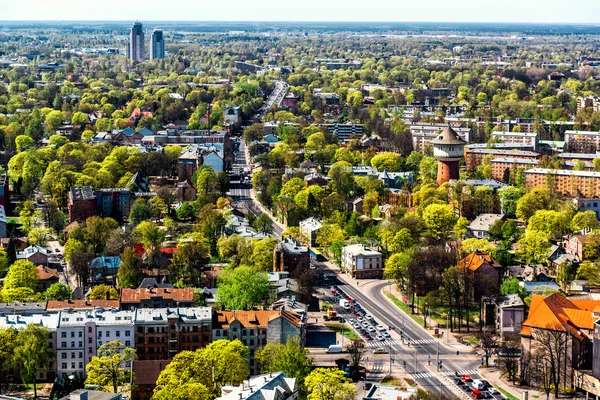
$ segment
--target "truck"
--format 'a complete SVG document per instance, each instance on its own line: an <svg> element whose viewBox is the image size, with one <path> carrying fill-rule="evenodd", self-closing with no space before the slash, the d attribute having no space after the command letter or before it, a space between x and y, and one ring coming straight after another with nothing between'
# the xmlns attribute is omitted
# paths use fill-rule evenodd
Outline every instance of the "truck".
<svg viewBox="0 0 600 400"><path fill-rule="evenodd" d="M346 310L350 310L352 306L351 307L351 303L348 300L344 299L340 299L339 304L341 306Z"/></svg>
<svg viewBox="0 0 600 400"><path fill-rule="evenodd" d="M327 316L329 320L333 320L337 318L337 314L334 308L330 306L327 311Z"/></svg>
<svg viewBox="0 0 600 400"><path fill-rule="evenodd" d="M343 347L340 345L330 345L326 351L326 353L342 353L343 351Z"/></svg>

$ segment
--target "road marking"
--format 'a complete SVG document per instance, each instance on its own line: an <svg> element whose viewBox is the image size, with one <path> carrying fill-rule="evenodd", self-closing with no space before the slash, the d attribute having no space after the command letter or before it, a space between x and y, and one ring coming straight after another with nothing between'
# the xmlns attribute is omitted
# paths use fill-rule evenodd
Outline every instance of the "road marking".
<svg viewBox="0 0 600 400"><path fill-rule="evenodd" d="M457 374L460 375L478 375L479 373L478 371L474 370L458 370L456 371L445 371L442 373L446 376L456 376Z"/></svg>
<svg viewBox="0 0 600 400"><path fill-rule="evenodd" d="M428 378L435 378L435 377L432 373L426 372L428 373L421 373L411 374L412 377L417 379Z"/></svg>
<svg viewBox="0 0 600 400"><path fill-rule="evenodd" d="M410 343L413 344L429 344L436 343L436 340L434 339L418 339L416 340L410 339Z"/></svg>

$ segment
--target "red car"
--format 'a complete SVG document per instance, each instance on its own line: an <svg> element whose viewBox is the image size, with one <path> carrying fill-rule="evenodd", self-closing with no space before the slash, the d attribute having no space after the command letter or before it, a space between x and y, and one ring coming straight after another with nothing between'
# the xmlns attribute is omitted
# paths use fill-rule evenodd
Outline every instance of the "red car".
<svg viewBox="0 0 600 400"><path fill-rule="evenodd" d="M482 399L483 397L483 395L481 391L476 389L471 392L471 396L475 399Z"/></svg>
<svg viewBox="0 0 600 400"><path fill-rule="evenodd" d="M470 376L471 375L462 375L461 378L462 381L465 382L472 382L472 380Z"/></svg>
<svg viewBox="0 0 600 400"><path fill-rule="evenodd" d="M347 297L344 299L350 303L354 302L353 301L353 300L352 298L348 296L349 297Z"/></svg>

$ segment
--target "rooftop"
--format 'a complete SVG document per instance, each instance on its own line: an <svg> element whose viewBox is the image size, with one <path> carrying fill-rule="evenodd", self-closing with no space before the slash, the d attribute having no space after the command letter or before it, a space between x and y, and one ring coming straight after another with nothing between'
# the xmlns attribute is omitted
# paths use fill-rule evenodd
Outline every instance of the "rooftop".
<svg viewBox="0 0 600 400"><path fill-rule="evenodd" d="M93 188L90 186L72 186L70 193L70 200L75 201L90 200L95 199L95 194Z"/></svg>
<svg viewBox="0 0 600 400"><path fill-rule="evenodd" d="M236 387L230 386L224 386L222 389L222 396L216 399L221 400L278 400L293 399L297 398L297 384L295 378L289 378L284 372L276 372L268 374L260 375L251 377L240 385Z"/></svg>
<svg viewBox="0 0 600 400"><path fill-rule="evenodd" d="M194 297L194 288L141 288L137 289L123 288L121 291L121 303L138 303L143 300L147 300L158 297L166 299L171 299L177 301L181 301L192 302Z"/></svg>
<svg viewBox="0 0 600 400"><path fill-rule="evenodd" d="M445 129L433 140L430 142L434 145L463 145L467 143L458 136L457 132L450 126Z"/></svg>
<svg viewBox="0 0 600 400"><path fill-rule="evenodd" d="M492 159L491 163L501 163L516 164L520 164L537 165L539 161L531 159L515 158L503 157L499 157L497 158Z"/></svg>
<svg viewBox="0 0 600 400"><path fill-rule="evenodd" d="M542 168L534 168L532 169L526 170L526 174L545 174L543 175L549 174L563 176L576 176L583 177L600 178L600 172L590 171L563 170L559 170Z"/></svg>
<svg viewBox="0 0 600 400"><path fill-rule="evenodd" d="M117 325L133 325L133 321L134 311L128 310L119 310L114 308L107 310L98 307L93 310L85 310L70 312L58 312L59 318L58 327L75 327L82 326L86 323L90 322L94 322L98 325L110 326Z"/></svg>
<svg viewBox="0 0 600 400"><path fill-rule="evenodd" d="M267 327L270 321L280 317L283 318L296 327L300 327L301 323L301 319L299 315L293 312L285 310L257 310L243 311L239 310L237 311L215 311L212 322L213 326L213 329L228 329L231 323L238 321L242 326L246 328Z"/></svg>
<svg viewBox="0 0 600 400"><path fill-rule="evenodd" d="M490 226L495 222L504 218L504 214L481 214L475 218L469 225L469 229L476 231L489 231Z"/></svg>
<svg viewBox="0 0 600 400"><path fill-rule="evenodd" d="M507 149L489 148L470 148L469 153L486 154L502 155L509 156L534 157L538 157L540 156L537 152L522 150Z"/></svg>
<svg viewBox="0 0 600 400"><path fill-rule="evenodd" d="M87 300L84 299L80 300L48 300L46 307L47 311L57 311L70 309L75 310L90 310L99 307L104 309L119 308L120 303L119 300Z"/></svg>
<svg viewBox="0 0 600 400"><path fill-rule="evenodd" d="M342 253L345 253L353 255L373 256L377 256L382 254L381 253L363 245L364 244L356 244L352 245L346 246L342 248Z"/></svg>
<svg viewBox="0 0 600 400"><path fill-rule="evenodd" d="M184 323L210 322L212 319L212 307L178 307L176 308L161 308L157 309L143 308L136 309L134 317L134 323L138 324L142 323L146 324L161 323L167 323L169 319L177 319Z"/></svg>
<svg viewBox="0 0 600 400"><path fill-rule="evenodd" d="M520 306L524 306L524 302L523 301L519 296L518 294L508 294L510 295L501 296L497 298L496 303L500 308L507 308Z"/></svg>
<svg viewBox="0 0 600 400"><path fill-rule="evenodd" d="M523 137L527 137L534 138L538 136L537 133L514 132L512 132L494 131L491 135L494 136L508 136Z"/></svg>

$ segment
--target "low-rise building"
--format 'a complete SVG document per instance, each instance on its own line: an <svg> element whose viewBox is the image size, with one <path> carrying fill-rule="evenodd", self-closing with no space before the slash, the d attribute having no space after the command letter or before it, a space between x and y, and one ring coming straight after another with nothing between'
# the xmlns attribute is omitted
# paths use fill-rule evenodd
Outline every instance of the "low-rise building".
<svg viewBox="0 0 600 400"><path fill-rule="evenodd" d="M517 333L521 331L523 322L525 318L525 306L521 298L516 294L511 294L509 295L501 296L497 298L495 303L496 309L496 330L502 334L509 333Z"/></svg>
<svg viewBox="0 0 600 400"><path fill-rule="evenodd" d="M574 198L572 200L578 210L583 212L588 211L593 211L596 215L597 218L600 218L600 198L588 198L590 199L582 198Z"/></svg>
<svg viewBox="0 0 600 400"><path fill-rule="evenodd" d="M485 238L489 237L489 230L492 224L504 218L504 214L480 214L469 224L468 228L468 232L470 236L477 238Z"/></svg>
<svg viewBox="0 0 600 400"><path fill-rule="evenodd" d="M215 400L265 400L269 399L276 400L296 400L298 397L298 386L295 378L291 378L282 372L272 372L272 373L250 377L247 381L236 387L230 386L223 386L221 390L221 396Z"/></svg>
<svg viewBox="0 0 600 400"><path fill-rule="evenodd" d="M306 239L309 246L316 246L316 239L318 231L322 228L322 221L313 217L311 217L306 219L299 222L299 230L300 234Z"/></svg>
<svg viewBox="0 0 600 400"><path fill-rule="evenodd" d="M40 246L36 245L31 245L23 250L22 252L17 252L16 257L19 260L26 260L31 262L36 265L40 265L47 266L48 264L48 254L46 249Z"/></svg>
<svg viewBox="0 0 600 400"><path fill-rule="evenodd" d="M383 258L381 253L363 245L364 244L356 244L343 247L341 254L341 270L357 279L364 279L381 278L383 275Z"/></svg>
<svg viewBox="0 0 600 400"><path fill-rule="evenodd" d="M287 271L293 276L299 275L310 267L310 256L308 247L304 246L288 237L279 242L275 248L274 253L274 263L273 270L274 272L283 271Z"/></svg>
<svg viewBox="0 0 600 400"><path fill-rule="evenodd" d="M122 288L120 300L122 309L126 310L130 310L142 308L164 308L187 307L193 307L194 303L194 288L140 288L136 289L126 288Z"/></svg>
<svg viewBox="0 0 600 400"><path fill-rule="evenodd" d="M69 312L78 311L92 311L97 308L106 309L120 308L120 304L119 300L90 300L82 299L80 300L48 300L45 308L48 313L57 313L61 311Z"/></svg>
<svg viewBox="0 0 600 400"><path fill-rule="evenodd" d="M500 283L500 279L503 274L502 267L488 252L480 250L476 250L458 262L458 266L467 270L471 277L473 282L472 293L474 301L478 301L484 296L492 295L497 293Z"/></svg>
<svg viewBox="0 0 600 400"><path fill-rule="evenodd" d="M59 399L62 400L122 400L123 398L122 394L118 393L111 393L93 390L85 389L79 389L72 392L68 395Z"/></svg>
<svg viewBox="0 0 600 400"><path fill-rule="evenodd" d="M59 274L57 270L41 265L37 267L37 272L39 280L38 281L38 291L43 292L47 290L52 284L59 282Z"/></svg>
<svg viewBox="0 0 600 400"><path fill-rule="evenodd" d="M369 390L361 400L407 400L414 396L417 396L417 388L405 386L396 386L378 385L376 384L371 386Z"/></svg>
<svg viewBox="0 0 600 400"><path fill-rule="evenodd" d="M281 310L274 311L270 310L257 310L239 311L214 311L212 325L212 333L213 341L221 339L234 340L239 338L248 348L249 367L252 375L259 369L254 360L255 352L269 343L278 343L285 344L289 338L299 337L302 344L304 337L304 321L300 315L289 311Z"/></svg>

